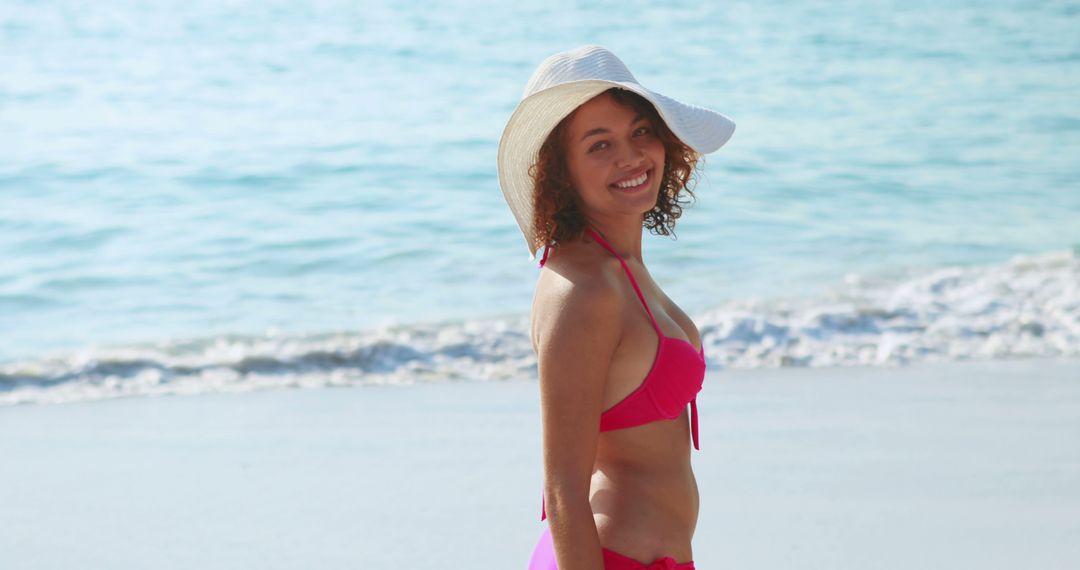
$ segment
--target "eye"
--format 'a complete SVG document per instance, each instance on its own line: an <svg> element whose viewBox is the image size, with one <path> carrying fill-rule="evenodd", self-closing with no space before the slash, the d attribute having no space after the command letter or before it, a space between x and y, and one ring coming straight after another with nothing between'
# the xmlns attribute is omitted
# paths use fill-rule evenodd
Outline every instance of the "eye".
<svg viewBox="0 0 1080 570"><path fill-rule="evenodd" d="M645 136L654 134L651 126L643 126L636 129L633 134L635 136ZM599 141L590 147L588 151L589 153L597 151L604 150L609 143L606 141Z"/></svg>

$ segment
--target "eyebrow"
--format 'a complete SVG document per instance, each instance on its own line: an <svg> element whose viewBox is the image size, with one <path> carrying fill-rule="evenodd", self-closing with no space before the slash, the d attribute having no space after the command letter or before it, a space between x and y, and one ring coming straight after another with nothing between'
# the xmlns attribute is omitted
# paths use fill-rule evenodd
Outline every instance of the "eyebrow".
<svg viewBox="0 0 1080 570"><path fill-rule="evenodd" d="M592 129L584 133L579 142L584 140L589 137L598 134L611 132L608 129L601 127L599 128ZM629 123L632 125L638 122L646 117L644 113L640 113Z"/></svg>

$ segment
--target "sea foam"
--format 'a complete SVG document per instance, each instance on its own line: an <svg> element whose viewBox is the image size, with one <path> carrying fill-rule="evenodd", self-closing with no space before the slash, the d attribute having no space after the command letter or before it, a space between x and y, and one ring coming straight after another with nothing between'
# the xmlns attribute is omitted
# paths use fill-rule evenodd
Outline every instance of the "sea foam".
<svg viewBox="0 0 1080 570"><path fill-rule="evenodd" d="M710 369L798 366L895 366L924 361L1034 357L1080 358L1080 258L1074 250L1017 256L1002 264L934 269L890 282L851 273L841 284L816 297L788 299L737 299L695 316ZM416 324L365 331L306 335L269 334L257 337L230 336L173 340L166 343L89 348L0 366L0 405L68 402L123 397L248 391L281 388L308 388L425 382L535 380L536 362L529 336L528 314L488 320Z"/></svg>

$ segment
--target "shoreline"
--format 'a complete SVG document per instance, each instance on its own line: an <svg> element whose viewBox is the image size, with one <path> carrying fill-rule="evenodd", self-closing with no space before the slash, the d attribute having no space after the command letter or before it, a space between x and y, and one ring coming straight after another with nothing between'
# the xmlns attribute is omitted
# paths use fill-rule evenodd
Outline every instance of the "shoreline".
<svg viewBox="0 0 1080 570"><path fill-rule="evenodd" d="M542 527L538 514L541 479L539 412L535 380L273 390L157 398L131 398L0 409L0 499L7 516L0 518L0 547L9 568L206 568L387 567L440 568L455 560L477 568L524 568ZM1010 360L919 364L896 368L864 367L711 370L700 397L701 450L691 453L702 501L693 558L701 568L906 568L917 567L1066 569L1080 561L1080 396L1080 361Z"/></svg>

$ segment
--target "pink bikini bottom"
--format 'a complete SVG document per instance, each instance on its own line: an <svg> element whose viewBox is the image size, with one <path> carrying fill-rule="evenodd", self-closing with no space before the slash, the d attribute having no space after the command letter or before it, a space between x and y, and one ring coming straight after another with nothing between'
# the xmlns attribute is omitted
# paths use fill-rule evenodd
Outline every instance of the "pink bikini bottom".
<svg viewBox="0 0 1080 570"><path fill-rule="evenodd" d="M665 556L647 564L636 560L609 549L602 548L604 570L695 570L693 562L678 563L671 557ZM538 542L533 552L528 570L558 570L549 526L545 525L545 529Z"/></svg>

